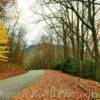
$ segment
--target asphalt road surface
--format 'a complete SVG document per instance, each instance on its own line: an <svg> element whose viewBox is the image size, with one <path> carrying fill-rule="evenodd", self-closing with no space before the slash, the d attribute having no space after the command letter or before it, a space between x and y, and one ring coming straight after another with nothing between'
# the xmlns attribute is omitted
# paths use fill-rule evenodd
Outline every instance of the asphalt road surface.
<svg viewBox="0 0 100 100"><path fill-rule="evenodd" d="M0 100L11 100L12 96L16 95L16 94L20 93L20 91L27 87L29 85L33 82L37 80L43 75L44 71L42 70L32 70L28 72L21 75L20 75L6 79L2 80L0 80Z"/></svg>

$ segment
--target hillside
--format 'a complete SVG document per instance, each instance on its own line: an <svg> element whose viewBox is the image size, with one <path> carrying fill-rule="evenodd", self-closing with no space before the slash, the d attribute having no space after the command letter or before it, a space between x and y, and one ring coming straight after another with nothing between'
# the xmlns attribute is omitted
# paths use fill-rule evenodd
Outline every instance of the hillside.
<svg viewBox="0 0 100 100"><path fill-rule="evenodd" d="M17 64L15 65L16 64L4 63L0 62L0 80L3 79L7 78L21 74L26 72L21 66Z"/></svg>

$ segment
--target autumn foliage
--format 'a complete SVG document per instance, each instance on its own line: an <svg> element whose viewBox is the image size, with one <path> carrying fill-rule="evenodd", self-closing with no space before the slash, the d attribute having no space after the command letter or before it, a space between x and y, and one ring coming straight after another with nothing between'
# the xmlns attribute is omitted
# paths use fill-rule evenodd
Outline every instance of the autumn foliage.
<svg viewBox="0 0 100 100"><path fill-rule="evenodd" d="M100 94L98 94L100 90L100 84L94 81L91 81L79 78L80 77L74 77L67 74L65 74L61 72L49 70L47 70L44 75L39 79L41 80L38 80L27 88L22 91L21 94L19 94L12 99L13 100L99 100L100 98Z"/></svg>
<svg viewBox="0 0 100 100"><path fill-rule="evenodd" d="M9 52L8 48L9 48L8 44L9 40L8 37L7 30L3 22L0 22L0 61L7 61L8 59L7 55Z"/></svg>

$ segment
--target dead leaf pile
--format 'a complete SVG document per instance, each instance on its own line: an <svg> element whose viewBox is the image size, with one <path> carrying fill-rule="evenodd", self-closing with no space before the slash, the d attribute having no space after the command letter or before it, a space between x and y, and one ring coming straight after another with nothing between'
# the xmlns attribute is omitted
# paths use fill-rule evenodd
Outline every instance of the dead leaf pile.
<svg viewBox="0 0 100 100"><path fill-rule="evenodd" d="M94 95L93 93L96 92L96 93L98 92L99 93L100 91L100 84L94 81L87 80L79 78L80 77L76 77L60 72L61 71L46 70L44 75L38 80L31 85L27 88L25 89L20 93L14 97L13 98L12 100L92 100ZM99 98L100 94L99 96L99 94L94 97L97 98ZM95 100L97 99L95 99L93 99ZM98 99L99 100L100 100L100 99Z"/></svg>

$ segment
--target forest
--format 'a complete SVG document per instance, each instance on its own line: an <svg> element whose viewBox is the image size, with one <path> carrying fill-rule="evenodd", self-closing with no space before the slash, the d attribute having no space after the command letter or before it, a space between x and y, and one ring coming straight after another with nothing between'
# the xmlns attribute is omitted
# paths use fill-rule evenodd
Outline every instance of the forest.
<svg viewBox="0 0 100 100"><path fill-rule="evenodd" d="M36 38L35 35L30 34L32 36L28 37L29 31L35 30L33 27L32 30L28 29L29 25L27 24L21 24L21 16L25 18L25 23L28 23L26 16L22 16L22 10L18 8L18 1L20 5L20 2L24 0L0 0L0 79L6 78L12 76L21 74L31 70L48 70L59 71L65 74L68 74L75 77L79 77L83 79L92 80L97 81L95 82L100 82L100 1L98 0L32 0L34 1L29 8L31 12L31 16L28 20L30 20L31 25L37 27L40 25L41 29L38 28L37 30L40 30L41 35L37 37L40 39L36 41L38 41L39 42L32 41L31 44L28 44L28 40L26 38L32 38L30 37ZM52 73L48 71L47 75L50 77L50 74L53 78L57 76L52 76ZM92 99L72 99L75 100L92 100ZM34 33L36 31L32 32L35 34L39 34L38 32ZM53 72L55 73L60 77L59 73ZM35 20L31 21L32 17ZM33 99L36 100L42 100L40 99ZM21 100L23 99L19 99L17 100ZM62 100L66 100L68 99L64 99ZM94 99L93 100L97 100L98 99ZM13 99L16 100L18 99ZM50 100L52 99L47 99ZM59 100L61 99L56 99Z"/></svg>
<svg viewBox="0 0 100 100"><path fill-rule="evenodd" d="M57 69L86 78L90 78L96 80L100 80L99 71L100 73L99 61L99 57L100 53L99 48L99 42L100 38L99 34L100 26L100 20L99 13L100 15L99 9L100 3L96 0L70 0L72 1L66 0L68 1L60 0L62 1L56 0L50 0L52 1L46 0L47 1L43 0L38 1L39 9L35 11L33 8L31 8L32 12L37 15L40 16L39 19L35 20L32 24L38 24L45 21L44 30L41 37L41 38L38 43L34 45L34 44L28 47L27 48L27 43L25 43L25 39L24 38L26 33L27 33L24 27L18 24L19 23L20 11L18 12L14 7L16 6L15 1L11 0L9 2L5 0L0 2L1 7L0 8L1 15L0 16L1 21L0 26L1 28L6 26L6 28L1 30L0 31L1 31L5 31L2 33L7 36L2 36L1 32L0 33L1 37L6 37L7 38L3 40L1 39L1 59L5 60L7 58L8 58L8 62L15 63L23 65L27 63L26 69L46 68L47 69ZM10 8L12 8L16 10L15 12L14 10L14 15L7 13L8 8L6 8L8 4ZM7 53L5 57L3 59L2 56L3 53ZM32 55L29 57L27 57L27 53L28 54Z"/></svg>

